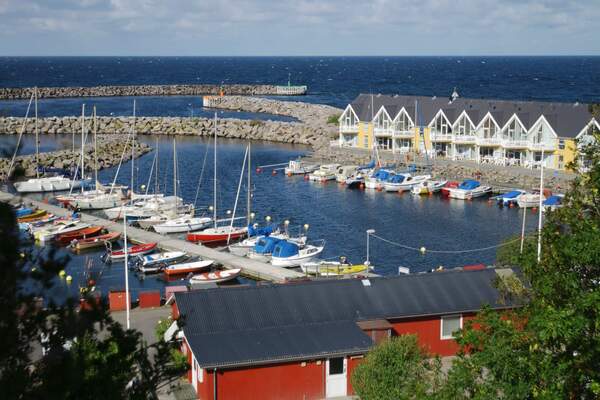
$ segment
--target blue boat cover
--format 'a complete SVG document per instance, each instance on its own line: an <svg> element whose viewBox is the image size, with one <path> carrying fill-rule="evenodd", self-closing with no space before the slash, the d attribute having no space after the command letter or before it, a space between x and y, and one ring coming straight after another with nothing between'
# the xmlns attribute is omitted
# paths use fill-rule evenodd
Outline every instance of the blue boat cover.
<svg viewBox="0 0 600 400"><path fill-rule="evenodd" d="M511 191L499 196L499 198L506 199L513 199L519 196L524 192L516 190L515 191Z"/></svg>
<svg viewBox="0 0 600 400"><path fill-rule="evenodd" d="M14 211L17 217L22 217L30 214L34 211L32 209L28 208L20 208Z"/></svg>
<svg viewBox="0 0 600 400"><path fill-rule="evenodd" d="M297 244L290 242L284 241L280 241L275 247L272 254L274 258L275 257L285 258L294 256L299 253L299 248Z"/></svg>
<svg viewBox="0 0 600 400"><path fill-rule="evenodd" d="M371 176L377 179L377 180L384 181L390 178L390 176L394 174L393 172L385 169L379 169Z"/></svg>
<svg viewBox="0 0 600 400"><path fill-rule="evenodd" d="M276 244L282 241L282 239L271 237L260 237L254 247L254 251L258 254L268 254L273 253Z"/></svg>
<svg viewBox="0 0 600 400"><path fill-rule="evenodd" d="M248 230L248 235L249 237L260 236L268 236L272 233L274 229L272 225L267 226L262 228L256 228L251 224L247 226Z"/></svg>
<svg viewBox="0 0 600 400"><path fill-rule="evenodd" d="M480 186L480 184L478 181L472 180L464 180L458 187L459 189L468 190L472 190Z"/></svg>
<svg viewBox="0 0 600 400"><path fill-rule="evenodd" d="M366 169L371 169L375 167L375 161L373 160L366 165L362 166L357 169L361 170Z"/></svg>
<svg viewBox="0 0 600 400"><path fill-rule="evenodd" d="M560 205L562 202L562 196L558 196L554 195L549 197L543 202L543 205L551 206Z"/></svg>
<svg viewBox="0 0 600 400"><path fill-rule="evenodd" d="M404 175L396 174L394 175L393 175L386 180L386 182L393 183L401 183L405 180L405 176Z"/></svg>
<svg viewBox="0 0 600 400"><path fill-rule="evenodd" d="M417 168L416 170L416 164L409 164L408 167L408 172L416 172Z"/></svg>

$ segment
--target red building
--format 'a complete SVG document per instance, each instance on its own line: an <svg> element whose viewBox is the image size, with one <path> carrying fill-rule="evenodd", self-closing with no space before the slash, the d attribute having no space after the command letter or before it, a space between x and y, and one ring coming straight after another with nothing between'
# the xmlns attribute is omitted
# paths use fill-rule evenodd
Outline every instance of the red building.
<svg viewBox="0 0 600 400"><path fill-rule="evenodd" d="M319 399L353 394L350 378L353 370L373 345L392 336L404 334L415 334L424 348L435 354L446 356L455 354L458 346L452 336L486 304L497 310L513 307L499 302L499 295L493 283L499 271L512 273L512 270L485 269L472 271L452 271L378 278L312 281L292 284L207 289L175 294L174 315L183 317L183 350L191 366L188 377L200 399Z"/></svg>

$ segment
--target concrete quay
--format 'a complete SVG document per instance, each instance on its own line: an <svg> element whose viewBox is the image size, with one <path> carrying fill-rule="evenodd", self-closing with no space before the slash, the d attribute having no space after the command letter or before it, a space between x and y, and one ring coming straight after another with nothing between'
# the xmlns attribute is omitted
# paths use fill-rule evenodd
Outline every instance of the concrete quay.
<svg viewBox="0 0 600 400"><path fill-rule="evenodd" d="M191 255L213 260L227 269L241 268L244 276L259 280L264 280L279 283L284 283L291 280L305 278L304 274L293 270L277 267L270 264L237 256L200 245L133 227L127 227L128 240L142 243L157 242L162 249L173 251L184 251ZM81 212L81 220L89 224L102 226L111 231L123 232L123 224ZM71 214L69 210L57 206L23 197L22 200L28 204L58 216L65 217ZM19 197L0 190L0 201L9 202L19 199Z"/></svg>

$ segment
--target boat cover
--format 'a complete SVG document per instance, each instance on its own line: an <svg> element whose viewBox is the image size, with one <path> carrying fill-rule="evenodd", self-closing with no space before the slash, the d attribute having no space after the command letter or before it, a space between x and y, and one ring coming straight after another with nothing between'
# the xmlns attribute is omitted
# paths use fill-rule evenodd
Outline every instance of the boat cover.
<svg viewBox="0 0 600 400"><path fill-rule="evenodd" d="M480 183L478 181L472 180L465 180L457 187L460 189L467 190L471 190L475 189L480 186Z"/></svg>
<svg viewBox="0 0 600 400"><path fill-rule="evenodd" d="M266 226L262 228L256 228L251 224L247 227L248 231L248 235L249 237L260 236L268 236L272 233L273 233L274 229L272 225Z"/></svg>
<svg viewBox="0 0 600 400"><path fill-rule="evenodd" d="M375 167L375 161L373 160L366 165L362 166L361 165L358 169L358 170L371 169Z"/></svg>
<svg viewBox="0 0 600 400"><path fill-rule="evenodd" d="M285 241L281 241L277 243L272 253L273 257L288 258L299 254L299 248L297 244L291 242Z"/></svg>
<svg viewBox="0 0 600 400"><path fill-rule="evenodd" d="M550 206L560 205L562 202L562 196L558 196L554 195L549 197L544 201L543 200L543 205Z"/></svg>
<svg viewBox="0 0 600 400"><path fill-rule="evenodd" d="M405 180L405 176L403 175L397 174L389 177L386 181L386 182L393 183L401 183Z"/></svg>
<svg viewBox="0 0 600 400"><path fill-rule="evenodd" d="M260 237L254 247L254 251L258 254L268 254L273 253L276 244L282 241L282 239L271 237Z"/></svg>
<svg viewBox="0 0 600 400"><path fill-rule="evenodd" d="M513 199L519 196L524 192L516 190L515 191L511 191L504 194L500 196L499 197L503 199Z"/></svg>
<svg viewBox="0 0 600 400"><path fill-rule="evenodd" d="M390 177L393 173L394 172L384 169L380 169L378 170L371 176L381 181L384 181L390 178Z"/></svg>

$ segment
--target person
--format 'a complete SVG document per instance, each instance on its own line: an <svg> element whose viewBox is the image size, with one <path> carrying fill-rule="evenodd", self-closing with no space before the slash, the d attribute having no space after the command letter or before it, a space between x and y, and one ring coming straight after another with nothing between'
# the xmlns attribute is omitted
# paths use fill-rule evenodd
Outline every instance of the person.
<svg viewBox="0 0 600 400"><path fill-rule="evenodd" d="M77 207L76 208L75 207L71 216L72 219L79 219L80 217L80 209L81 208Z"/></svg>

